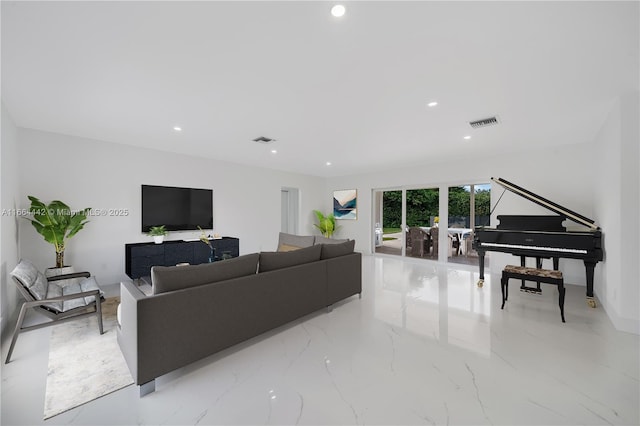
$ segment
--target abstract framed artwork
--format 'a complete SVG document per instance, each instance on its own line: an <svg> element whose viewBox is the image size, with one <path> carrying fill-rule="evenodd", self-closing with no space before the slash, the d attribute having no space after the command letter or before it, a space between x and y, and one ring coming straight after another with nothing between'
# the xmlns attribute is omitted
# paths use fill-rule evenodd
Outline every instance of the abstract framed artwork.
<svg viewBox="0 0 640 426"><path fill-rule="evenodd" d="M349 190L338 190L333 192L333 206L334 204L333 213L335 218L345 220L357 220L357 189L351 189Z"/></svg>

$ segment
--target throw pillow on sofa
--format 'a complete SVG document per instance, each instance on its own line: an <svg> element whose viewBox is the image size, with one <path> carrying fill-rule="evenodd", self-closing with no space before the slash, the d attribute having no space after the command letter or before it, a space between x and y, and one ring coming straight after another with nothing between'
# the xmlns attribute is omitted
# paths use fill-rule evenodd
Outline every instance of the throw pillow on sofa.
<svg viewBox="0 0 640 426"><path fill-rule="evenodd" d="M298 249L293 251L283 252L260 252L259 269L260 272L264 272L303 264L313 262L320 260L321 250L322 246L312 245L313 246Z"/></svg>
<svg viewBox="0 0 640 426"><path fill-rule="evenodd" d="M277 251L280 252L284 252L296 250L301 248L305 248L314 245L315 236L302 236L280 232Z"/></svg>
<svg viewBox="0 0 640 426"><path fill-rule="evenodd" d="M259 253L253 253L233 258L204 264L166 267L162 266L155 266L151 268L151 273L153 294L157 294L176 290L245 276L254 274L257 272Z"/></svg>
<svg viewBox="0 0 640 426"><path fill-rule="evenodd" d="M355 240L349 240L342 243L336 244L322 244L321 259L328 259L346 255L354 252Z"/></svg>

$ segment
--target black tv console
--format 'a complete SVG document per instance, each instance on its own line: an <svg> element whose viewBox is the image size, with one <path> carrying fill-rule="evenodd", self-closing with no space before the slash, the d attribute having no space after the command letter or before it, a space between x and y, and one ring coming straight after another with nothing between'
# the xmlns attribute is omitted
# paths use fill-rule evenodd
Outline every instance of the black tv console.
<svg viewBox="0 0 640 426"><path fill-rule="evenodd" d="M181 263L195 264L208 263L211 255L210 249L203 241L166 241L162 244L148 243L139 243L125 244L125 264L126 274L132 279L136 279L150 275L151 266L174 266ZM219 239L213 239L209 240L214 250L213 261L239 256L239 238L223 237Z"/></svg>

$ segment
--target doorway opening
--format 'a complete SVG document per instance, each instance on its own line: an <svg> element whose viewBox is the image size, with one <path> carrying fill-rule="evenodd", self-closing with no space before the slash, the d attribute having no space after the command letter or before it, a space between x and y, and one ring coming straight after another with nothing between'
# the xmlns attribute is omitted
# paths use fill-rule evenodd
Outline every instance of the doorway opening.
<svg viewBox="0 0 640 426"><path fill-rule="evenodd" d="M299 211L299 190L296 188L283 187L281 190L281 232L292 234L298 235Z"/></svg>
<svg viewBox="0 0 640 426"><path fill-rule="evenodd" d="M490 184L471 184L469 185L452 186L448 188L448 222L449 234L453 239L452 250L449 262L462 264L479 265L478 253L472 248L473 232L477 226L488 226L490 217ZM489 262L489 256L485 256L485 263Z"/></svg>
<svg viewBox="0 0 640 426"><path fill-rule="evenodd" d="M375 226L374 233L374 241L375 253L380 253L396 255L402 255L403 240L402 205L402 190L376 190L374 193L374 210L373 214Z"/></svg>

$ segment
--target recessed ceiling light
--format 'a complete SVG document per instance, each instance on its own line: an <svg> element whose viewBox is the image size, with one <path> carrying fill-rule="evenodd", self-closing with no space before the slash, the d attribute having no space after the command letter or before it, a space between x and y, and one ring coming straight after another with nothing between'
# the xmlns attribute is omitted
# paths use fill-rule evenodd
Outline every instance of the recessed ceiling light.
<svg viewBox="0 0 640 426"><path fill-rule="evenodd" d="M346 10L344 6L337 4L339 5L334 5L331 9L331 14L335 17L342 17L345 13Z"/></svg>
<svg viewBox="0 0 640 426"><path fill-rule="evenodd" d="M178 126L174 126L173 129L174 131L178 132L182 131L182 128Z"/></svg>
<svg viewBox="0 0 640 426"><path fill-rule="evenodd" d="M433 101L431 102L430 102L427 104L429 108L430 107L434 107L438 105L438 102L437 101Z"/></svg>
<svg viewBox="0 0 640 426"><path fill-rule="evenodd" d="M276 154L278 151L274 149L272 150L271 151L272 154Z"/></svg>
<svg viewBox="0 0 640 426"><path fill-rule="evenodd" d="M471 138L471 136L469 135L467 135L463 137L463 139L468 140L472 139Z"/></svg>
<svg viewBox="0 0 640 426"><path fill-rule="evenodd" d="M327 161L326 164L327 166L331 166L333 164L331 162Z"/></svg>

